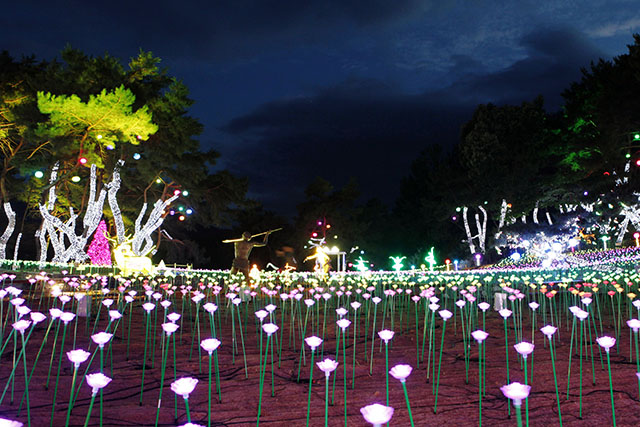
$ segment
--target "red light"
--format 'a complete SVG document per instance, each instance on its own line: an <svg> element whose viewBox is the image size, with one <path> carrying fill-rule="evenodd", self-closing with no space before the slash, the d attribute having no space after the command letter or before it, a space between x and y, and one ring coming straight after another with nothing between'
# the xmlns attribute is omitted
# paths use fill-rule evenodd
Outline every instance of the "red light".
<svg viewBox="0 0 640 427"><path fill-rule="evenodd" d="M603 174L603 175L608 176L611 174L607 171L606 170Z"/></svg>
<svg viewBox="0 0 640 427"><path fill-rule="evenodd" d="M318 236L317 232L313 232L312 234L312 238L313 236L314 238Z"/></svg>
<svg viewBox="0 0 640 427"><path fill-rule="evenodd" d="M640 166L640 159L636 160L636 165L639 166Z"/></svg>
<svg viewBox="0 0 640 427"><path fill-rule="evenodd" d="M179 218L180 221L184 221L185 220L185 216L184 215L180 215Z"/></svg>
<svg viewBox="0 0 640 427"><path fill-rule="evenodd" d="M445 259L445 262L448 266L451 262L451 260L449 259Z"/></svg>
<svg viewBox="0 0 640 427"><path fill-rule="evenodd" d="M87 159L84 157L80 157L78 160L80 164L85 165L87 163Z"/></svg>
<svg viewBox="0 0 640 427"><path fill-rule="evenodd" d="M180 195L181 193L181 191L177 189L175 190L174 191L174 195Z"/></svg>

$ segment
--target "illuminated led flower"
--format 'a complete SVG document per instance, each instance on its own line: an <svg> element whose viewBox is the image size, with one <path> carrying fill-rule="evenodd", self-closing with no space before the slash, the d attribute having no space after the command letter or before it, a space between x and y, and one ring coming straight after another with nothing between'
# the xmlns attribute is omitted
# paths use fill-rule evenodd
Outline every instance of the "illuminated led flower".
<svg viewBox="0 0 640 427"><path fill-rule="evenodd" d="M466 302L465 300L459 300L455 302L456 306L460 307L458 308L463 308L465 306Z"/></svg>
<svg viewBox="0 0 640 427"><path fill-rule="evenodd" d="M498 311L498 312L502 318L507 319L512 313L512 311L508 309L504 308Z"/></svg>
<svg viewBox="0 0 640 427"><path fill-rule="evenodd" d="M108 308L114 303L113 299L104 299L102 302L103 305Z"/></svg>
<svg viewBox="0 0 640 427"><path fill-rule="evenodd" d="M500 388L506 398L513 400L515 406L520 406L523 400L527 398L531 390L531 386L522 384L518 382L514 382L510 384L503 386Z"/></svg>
<svg viewBox="0 0 640 427"><path fill-rule="evenodd" d="M198 380L194 378L189 377L185 377L171 383L171 390L175 393L182 396L184 399L188 399L189 395L193 392L198 382Z"/></svg>
<svg viewBox="0 0 640 427"><path fill-rule="evenodd" d="M266 323L268 324L264 324L262 327L265 333L267 333L268 336L270 336L276 332L279 328L278 326L272 323Z"/></svg>
<svg viewBox="0 0 640 427"><path fill-rule="evenodd" d="M322 339L316 336L309 336L311 337L306 337L305 340L306 343L311 349L313 351L322 344Z"/></svg>
<svg viewBox="0 0 640 427"><path fill-rule="evenodd" d="M373 404L364 407L360 409L361 412L366 421L374 425L379 425L386 424L391 418L393 414L394 410L392 407L388 407L380 404Z"/></svg>
<svg viewBox="0 0 640 427"><path fill-rule="evenodd" d="M357 302L358 301L354 301L350 303L351 307L355 310L357 310L361 307L361 303Z"/></svg>
<svg viewBox="0 0 640 427"><path fill-rule="evenodd" d="M160 304L164 309L168 309L171 305L172 304L171 301L167 300L164 300L160 302Z"/></svg>
<svg viewBox="0 0 640 427"><path fill-rule="evenodd" d="M34 324L40 323L46 319L46 316L43 314L39 312L30 312L30 317Z"/></svg>
<svg viewBox="0 0 640 427"><path fill-rule="evenodd" d="M580 310L575 313L575 315L580 321L584 321L588 316L588 312L580 309Z"/></svg>
<svg viewBox="0 0 640 427"><path fill-rule="evenodd" d="M99 345L100 348L103 348L105 344L109 342L113 335L113 334L105 332L100 332L98 333L91 336L91 337L94 342Z"/></svg>
<svg viewBox="0 0 640 427"><path fill-rule="evenodd" d="M261 322L268 316L268 312L265 310L259 310L254 313L255 315L260 321Z"/></svg>
<svg viewBox="0 0 640 427"><path fill-rule="evenodd" d="M337 361L327 358L322 361L316 363L319 369L324 372L326 377L329 377L331 372L333 372L337 367L339 365Z"/></svg>
<svg viewBox="0 0 640 427"><path fill-rule="evenodd" d="M640 328L640 320L634 318L627 321L627 325L635 332L639 332L638 331Z"/></svg>
<svg viewBox="0 0 640 427"><path fill-rule="evenodd" d="M478 304L478 308L482 309L481 310L486 312L490 307L490 304L486 302L482 302Z"/></svg>
<svg viewBox="0 0 640 427"><path fill-rule="evenodd" d="M271 304L270 304L265 307L265 308L267 311L267 312L271 313L276 310L277 307L275 305Z"/></svg>
<svg viewBox="0 0 640 427"><path fill-rule="evenodd" d="M155 307L155 304L151 303L152 302L147 302L142 305L142 308L148 313L152 311Z"/></svg>
<svg viewBox="0 0 640 427"><path fill-rule="evenodd" d="M75 314L71 312L63 312L60 316L60 320L61 320L66 324L67 324L72 321L75 317Z"/></svg>
<svg viewBox="0 0 640 427"><path fill-rule="evenodd" d="M547 336L550 340L557 330L557 328L551 325L546 325L546 326L540 329L540 330L543 334Z"/></svg>
<svg viewBox="0 0 640 427"><path fill-rule="evenodd" d="M210 357L212 355L213 351L214 351L220 346L221 342L218 340L214 338L210 338L202 340L201 345L202 348L209 353Z"/></svg>
<svg viewBox="0 0 640 427"><path fill-rule="evenodd" d="M208 313L213 314L217 309L218 308L217 305L210 302L203 304L203 307Z"/></svg>
<svg viewBox="0 0 640 427"><path fill-rule="evenodd" d="M315 303L316 302L312 299L305 299L304 302L308 308L309 307L310 307L314 305Z"/></svg>
<svg viewBox="0 0 640 427"><path fill-rule="evenodd" d="M536 302L534 301L529 303L529 307L534 311L541 306Z"/></svg>
<svg viewBox="0 0 640 427"><path fill-rule="evenodd" d="M385 341L385 343L387 343L392 339L394 335L394 331L388 330L385 329L378 332L378 334L379 338Z"/></svg>
<svg viewBox="0 0 640 427"><path fill-rule="evenodd" d="M22 319L12 324L13 328L22 334L24 334L24 331L30 326L32 322L27 320Z"/></svg>
<svg viewBox="0 0 640 427"><path fill-rule="evenodd" d="M376 305L380 303L382 301L381 298L377 297L373 297L372 300L374 303Z"/></svg>
<svg viewBox="0 0 640 427"><path fill-rule="evenodd" d="M109 316L111 320L112 321L116 321L121 318L122 318L122 314L119 311L115 310L109 310Z"/></svg>
<svg viewBox="0 0 640 427"><path fill-rule="evenodd" d="M82 349L77 349L75 350L71 350L66 353L68 358L74 365L76 369L80 366L80 364L86 361L90 355L91 353L88 352Z"/></svg>
<svg viewBox="0 0 640 427"><path fill-rule="evenodd" d="M93 374L86 375L86 381L89 386L92 387L92 394L95 395L99 390L103 388L113 380L102 373L98 372Z"/></svg>
<svg viewBox="0 0 640 427"><path fill-rule="evenodd" d="M393 367L389 372L390 376L391 375L398 380L402 382L405 382L407 377L411 374L412 370L412 366L405 364L398 364Z"/></svg>
<svg viewBox="0 0 640 427"><path fill-rule="evenodd" d="M347 319L343 319L345 318L341 319L336 322L339 327L344 331L351 323L352 322Z"/></svg>
<svg viewBox="0 0 640 427"><path fill-rule="evenodd" d="M62 311L62 310L56 308L52 308L48 311L50 311L50 314L53 319L59 319L63 312Z"/></svg>
<svg viewBox="0 0 640 427"><path fill-rule="evenodd" d="M616 339L612 337L607 336L603 336L596 339L596 340L599 345L604 348L607 353L609 352L610 348L614 346L616 343Z"/></svg>
<svg viewBox="0 0 640 427"><path fill-rule="evenodd" d="M182 316L178 313L173 312L169 314L168 313L167 318L168 320L173 323L177 322L181 317Z"/></svg>
<svg viewBox="0 0 640 427"><path fill-rule="evenodd" d="M18 421L15 421L3 418L0 418L0 427L23 427L24 424Z"/></svg>
<svg viewBox="0 0 640 427"><path fill-rule="evenodd" d="M170 322L168 323L164 323L161 325L163 330L167 335L167 336L171 336L171 334L178 330L179 327L180 326L174 323Z"/></svg>
<svg viewBox="0 0 640 427"><path fill-rule="evenodd" d="M452 317L453 315L454 314L450 311L445 309L446 310L443 310L439 311L439 314L444 321L445 321Z"/></svg>
<svg viewBox="0 0 640 427"><path fill-rule="evenodd" d="M341 307L337 309L336 308L336 313L341 317L346 315L348 311L345 308Z"/></svg>
<svg viewBox="0 0 640 427"><path fill-rule="evenodd" d="M524 357L526 359L528 355L532 353L535 347L534 344L528 342L522 341L521 342L514 345L514 347L518 353Z"/></svg>
<svg viewBox="0 0 640 427"><path fill-rule="evenodd" d="M472 336L480 345L489 335L488 333L482 330L477 330L472 332Z"/></svg>

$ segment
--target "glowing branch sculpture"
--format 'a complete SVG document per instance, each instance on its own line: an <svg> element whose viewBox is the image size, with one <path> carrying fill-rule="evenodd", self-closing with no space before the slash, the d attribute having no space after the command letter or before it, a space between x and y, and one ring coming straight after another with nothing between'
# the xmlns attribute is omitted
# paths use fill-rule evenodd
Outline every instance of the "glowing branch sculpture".
<svg viewBox="0 0 640 427"><path fill-rule="evenodd" d="M135 254L139 256L145 255L152 251L154 248L153 242L150 236L153 232L159 228L164 220L164 211L172 202L178 198L178 195L175 195L164 201L160 200L156 201L153 209L149 215L145 224L141 225L145 213L147 208L147 203L144 204L135 222L134 235L132 241L132 249Z"/></svg>
<svg viewBox="0 0 640 427"><path fill-rule="evenodd" d="M4 208L8 221L7 227L4 232L0 238L0 260L6 259L6 247L9 239L13 233L15 226L16 220L16 215L11 206L9 202L4 202Z"/></svg>

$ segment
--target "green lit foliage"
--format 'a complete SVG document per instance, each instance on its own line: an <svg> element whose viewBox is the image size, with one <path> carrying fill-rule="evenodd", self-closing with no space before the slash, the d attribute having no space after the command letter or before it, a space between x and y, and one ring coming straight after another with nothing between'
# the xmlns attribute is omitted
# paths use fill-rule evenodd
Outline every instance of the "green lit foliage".
<svg viewBox="0 0 640 427"><path fill-rule="evenodd" d="M132 107L136 98L134 94L122 85L111 91L104 89L98 94L90 96L87 102L83 102L77 95L54 95L49 92L37 92L37 103L41 113L50 115L48 121L41 124L36 133L46 139L62 138L66 140L79 145L78 155L86 158L89 164L95 164L100 168L104 168L104 158L108 155L106 149L114 149L117 143L129 143L135 145L147 140L159 128L152 121L148 106L143 106L134 112Z"/></svg>

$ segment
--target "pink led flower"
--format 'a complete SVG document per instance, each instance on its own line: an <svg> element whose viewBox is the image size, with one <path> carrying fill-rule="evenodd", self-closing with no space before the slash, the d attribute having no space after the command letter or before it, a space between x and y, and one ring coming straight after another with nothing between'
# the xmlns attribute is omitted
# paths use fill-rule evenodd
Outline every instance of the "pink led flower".
<svg viewBox="0 0 640 427"><path fill-rule="evenodd" d="M379 338L385 341L385 343L387 343L392 339L394 335L394 331L388 330L383 330L378 332Z"/></svg>
<svg viewBox="0 0 640 427"><path fill-rule="evenodd" d="M22 334L24 334L24 331L30 326L32 322L24 319L16 322L12 324L13 328Z"/></svg>
<svg viewBox="0 0 640 427"><path fill-rule="evenodd" d="M53 319L59 319L63 312L62 311L62 310L56 308L52 308L48 311L50 311L50 314Z"/></svg>
<svg viewBox="0 0 640 427"><path fill-rule="evenodd" d="M616 343L616 339L612 337L607 336L603 336L596 339L596 340L599 345L604 348L607 353L609 352L610 348L614 346Z"/></svg>
<svg viewBox="0 0 640 427"><path fill-rule="evenodd" d="M103 348L105 344L109 342L113 335L113 334L105 332L100 332L98 333L91 336L91 337L94 342L99 345L100 348Z"/></svg>
<svg viewBox="0 0 640 427"><path fill-rule="evenodd" d="M471 335L478 343L479 344L481 344L489 335L488 333L482 330L475 330L477 331L473 331Z"/></svg>
<svg viewBox="0 0 640 427"><path fill-rule="evenodd" d="M39 312L30 312L30 317L34 324L40 323L46 319L46 316L43 314Z"/></svg>
<svg viewBox="0 0 640 427"><path fill-rule="evenodd" d="M329 377L331 372L333 372L337 367L339 365L337 361L327 358L322 361L316 363L319 369L324 372L326 377Z"/></svg>
<svg viewBox="0 0 640 427"><path fill-rule="evenodd" d="M355 310L357 310L361 307L361 303L357 302L358 301L354 301L350 303L351 307Z"/></svg>
<svg viewBox="0 0 640 427"><path fill-rule="evenodd" d="M220 346L221 342L218 340L214 338L210 338L202 340L201 345L202 348L209 353L210 357L212 355L213 351L214 351Z"/></svg>
<svg viewBox="0 0 640 427"><path fill-rule="evenodd" d="M347 319L343 319L345 318L341 319L336 322L337 324L342 330L344 332L346 329L351 323L352 322Z"/></svg>
<svg viewBox="0 0 640 427"><path fill-rule="evenodd" d="M346 315L348 311L345 308L341 307L337 309L336 308L336 313L341 317Z"/></svg>
<svg viewBox="0 0 640 427"><path fill-rule="evenodd" d="M634 333L637 333L640 328L640 320L634 318L627 321L627 325L632 329Z"/></svg>
<svg viewBox="0 0 640 427"><path fill-rule="evenodd" d="M171 305L172 304L171 301L167 300L164 300L160 302L160 304L164 309L168 309Z"/></svg>
<svg viewBox="0 0 640 427"><path fill-rule="evenodd" d="M217 305L210 302L203 304L203 307L208 313L213 314L217 309L218 308Z"/></svg>
<svg viewBox="0 0 640 427"><path fill-rule="evenodd" d="M123 316L119 311L115 310L109 310L109 316L111 321L115 321L119 320Z"/></svg>
<svg viewBox="0 0 640 427"><path fill-rule="evenodd" d="M271 304L270 304L265 307L265 308L267 311L267 312L271 313L276 310L277 307L275 305Z"/></svg>
<svg viewBox="0 0 640 427"><path fill-rule="evenodd" d="M174 323L170 322L168 323L164 323L161 325L163 330L167 335L167 336L171 336L171 334L178 330L179 327L180 326Z"/></svg>
<svg viewBox="0 0 640 427"><path fill-rule="evenodd" d="M113 299L104 299L102 302L103 305L108 308L114 303Z"/></svg>
<svg viewBox="0 0 640 427"><path fill-rule="evenodd" d="M498 311L498 312L502 318L507 319L512 313L512 311L508 309L504 308Z"/></svg>
<svg viewBox="0 0 640 427"><path fill-rule="evenodd" d="M142 308L148 313L149 313L155 308L155 304L151 303L152 302L147 302L142 305Z"/></svg>
<svg viewBox="0 0 640 427"><path fill-rule="evenodd" d="M184 399L188 399L189 395L193 392L198 382L198 380L194 378L189 377L185 377L171 383L171 390L175 393L182 396Z"/></svg>
<svg viewBox="0 0 640 427"><path fill-rule="evenodd" d="M527 342L523 341L519 343L514 345L514 347L518 353L524 357L526 359L528 355L532 353L534 349L534 344Z"/></svg>
<svg viewBox="0 0 640 427"><path fill-rule="evenodd" d="M276 332L279 328L278 326L272 323L266 323L268 324L264 324L262 327L265 333L269 336L270 336Z"/></svg>
<svg viewBox="0 0 640 427"><path fill-rule="evenodd" d="M32 310L28 307L23 305L16 307L16 311L18 312L20 318L30 313L31 311Z"/></svg>
<svg viewBox="0 0 640 427"><path fill-rule="evenodd" d="M444 321L445 321L452 317L453 315L454 314L450 311L445 309L446 310L443 310L439 311L439 314Z"/></svg>
<svg viewBox="0 0 640 427"><path fill-rule="evenodd" d="M173 312L169 314L168 313L167 318L168 320L173 323L177 322L181 317L182 316L178 313Z"/></svg>
<svg viewBox="0 0 640 427"><path fill-rule="evenodd" d="M102 373L98 372L93 374L86 375L86 381L89 386L92 387L92 394L95 395L99 390L103 388L113 380Z"/></svg>
<svg viewBox="0 0 640 427"><path fill-rule="evenodd" d="M305 340L306 343L311 349L313 351L322 344L322 339L316 336L309 336L311 337L306 337Z"/></svg>
<svg viewBox="0 0 640 427"><path fill-rule="evenodd" d="M478 308L482 309L481 310L486 312L490 307L490 304L486 302L482 302L478 304Z"/></svg>
<svg viewBox="0 0 640 427"><path fill-rule="evenodd" d="M523 400L527 398L531 390L531 386L522 384L518 382L514 382L510 384L503 386L500 388L506 398L513 400L514 406L521 406Z"/></svg>
<svg viewBox="0 0 640 427"><path fill-rule="evenodd" d="M75 317L75 314L71 312L63 312L60 316L60 320L67 324L72 321Z"/></svg>
<svg viewBox="0 0 640 427"><path fill-rule="evenodd" d="M378 304L382 301L381 298L380 298L376 296L377 297L373 297L372 300L376 306Z"/></svg>
<svg viewBox="0 0 640 427"><path fill-rule="evenodd" d="M255 315L260 321L261 322L268 316L268 312L265 310L259 310L254 313Z"/></svg>
<svg viewBox="0 0 640 427"><path fill-rule="evenodd" d="M23 427L24 424L18 421L15 421L3 418L0 418L0 427Z"/></svg>
<svg viewBox="0 0 640 427"><path fill-rule="evenodd" d="M81 363L85 362L87 360L91 353L88 352L82 349L75 349L77 350L72 350L67 352L67 356L70 361L75 364L74 365L75 369L78 369Z"/></svg>
<svg viewBox="0 0 640 427"><path fill-rule="evenodd" d="M584 321L588 316L588 312L580 309L580 310L575 313L575 315L580 321Z"/></svg>
<svg viewBox="0 0 640 427"><path fill-rule="evenodd" d="M380 404L373 404L364 407L360 409L361 413L367 422L375 426L379 426L388 422L391 418L393 414L394 410L392 407L388 407Z"/></svg>
<svg viewBox="0 0 640 427"><path fill-rule="evenodd" d="M393 367L389 372L389 374L393 376L396 379L402 382L403 383L405 382L407 377L411 374L413 368L409 365L403 364L398 364Z"/></svg>
<svg viewBox="0 0 640 427"><path fill-rule="evenodd" d="M547 336L548 339L551 339L553 335L557 330L557 328L551 325L546 325L546 326L540 329L540 330L543 334Z"/></svg>
<svg viewBox="0 0 640 427"><path fill-rule="evenodd" d="M534 311L541 306L536 302L534 301L529 303L529 307Z"/></svg>

